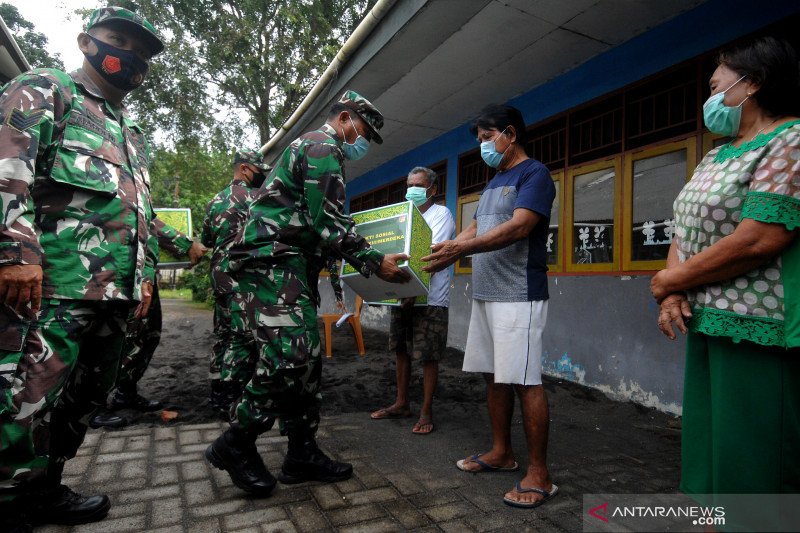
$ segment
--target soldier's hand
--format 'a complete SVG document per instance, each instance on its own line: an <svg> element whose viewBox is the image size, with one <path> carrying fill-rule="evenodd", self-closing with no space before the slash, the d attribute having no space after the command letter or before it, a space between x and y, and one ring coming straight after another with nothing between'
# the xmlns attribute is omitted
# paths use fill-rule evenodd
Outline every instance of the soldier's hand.
<svg viewBox="0 0 800 533"><path fill-rule="evenodd" d="M207 248L200 243L195 240L188 251L189 260L192 267L198 264L199 262L208 250Z"/></svg>
<svg viewBox="0 0 800 533"><path fill-rule="evenodd" d="M153 291L153 282L147 280L142 283L141 292L141 300L134 312L134 317L138 319L144 318L148 313L151 304Z"/></svg>
<svg viewBox="0 0 800 533"><path fill-rule="evenodd" d="M397 265L398 261L409 260L409 256L402 254L387 254L382 261L379 270L375 273L378 277L386 281L394 283L407 283L411 278L409 274L402 270Z"/></svg>
<svg viewBox="0 0 800 533"><path fill-rule="evenodd" d="M0 268L0 300L10 307L14 308L18 314L22 314L25 307L29 303L34 314L39 311L41 304L43 272L40 265L7 265Z"/></svg>

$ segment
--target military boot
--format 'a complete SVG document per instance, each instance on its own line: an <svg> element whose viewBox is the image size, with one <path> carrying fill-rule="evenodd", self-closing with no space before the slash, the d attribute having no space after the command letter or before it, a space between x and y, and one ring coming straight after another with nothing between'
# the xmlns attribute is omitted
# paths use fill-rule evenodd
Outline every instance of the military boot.
<svg viewBox="0 0 800 533"><path fill-rule="evenodd" d="M104 495L82 496L65 485L59 485L58 487L38 495L28 511L29 522L35 525L51 524L76 525L99 521L106 517L111 505L108 496Z"/></svg>
<svg viewBox="0 0 800 533"><path fill-rule="evenodd" d="M288 435L289 439L288 452L279 475L279 480L285 484L294 484L313 480L329 482L336 482L351 478L353 468L351 464L332 460L318 448L313 433L306 431L290 431Z"/></svg>
<svg viewBox="0 0 800 533"><path fill-rule="evenodd" d="M33 528L30 522L22 511L22 506L17 500L0 504L0 531L7 533L32 533Z"/></svg>
<svg viewBox="0 0 800 533"><path fill-rule="evenodd" d="M246 492L258 496L268 496L276 486L277 482L267 469L257 450L255 443L256 435L246 433L240 429L230 428L214 441L206 450L205 455L208 461L218 469L227 471L235 485Z"/></svg>
<svg viewBox="0 0 800 533"><path fill-rule="evenodd" d="M143 412L149 412L161 409L163 406L162 402L155 400L150 400L140 395L135 387L127 389L120 388L116 389L112 395L108 403L108 407L112 410L127 409L137 410Z"/></svg>
<svg viewBox="0 0 800 533"><path fill-rule="evenodd" d="M115 429L125 427L128 423L127 419L108 410L100 410L90 418L89 425L92 428L96 429L101 427Z"/></svg>
<svg viewBox="0 0 800 533"><path fill-rule="evenodd" d="M82 496L65 485L61 484L61 476L65 463L51 463L48 468L46 485L40 490L30 493L26 514L30 523L34 525L52 524L71 525L77 525L99 521L106 517L111 505L108 496L104 495Z"/></svg>
<svg viewBox="0 0 800 533"><path fill-rule="evenodd" d="M222 380L214 379L210 381L209 405L221 414L227 412L227 408L226 401L227 403L226 385Z"/></svg>

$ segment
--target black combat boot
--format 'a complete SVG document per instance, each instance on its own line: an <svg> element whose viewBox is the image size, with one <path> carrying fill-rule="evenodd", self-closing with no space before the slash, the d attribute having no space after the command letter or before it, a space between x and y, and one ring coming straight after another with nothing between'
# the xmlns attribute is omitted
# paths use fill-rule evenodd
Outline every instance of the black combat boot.
<svg viewBox="0 0 800 533"><path fill-rule="evenodd" d="M135 386L130 389L119 388L115 390L110 399L108 405L111 410L128 409L137 410L143 412L149 412L161 409L163 406L162 402L155 400L150 400L138 394Z"/></svg>
<svg viewBox="0 0 800 533"><path fill-rule="evenodd" d="M127 419L112 412L107 410L100 410L90 418L89 426L96 429L101 427L106 428L115 429L125 427L128 423Z"/></svg>
<svg viewBox="0 0 800 533"><path fill-rule="evenodd" d="M52 524L71 525L85 524L102 520L108 513L111 505L108 496L104 495L83 496L75 492L65 485L59 485L57 488L38 494L28 511L28 521L34 525Z"/></svg>
<svg viewBox="0 0 800 533"><path fill-rule="evenodd" d="M210 384L209 404L216 410L221 410L223 407L225 399L224 386L224 382L218 379L211 379Z"/></svg>
<svg viewBox="0 0 800 533"><path fill-rule="evenodd" d="M289 439L288 453L283 464L279 480L285 484L294 484L313 480L329 482L343 481L351 477L353 469L351 464L332 460L318 448L313 433L306 431L290 431L288 435Z"/></svg>
<svg viewBox="0 0 800 533"><path fill-rule="evenodd" d="M235 485L246 492L258 496L268 496L276 486L277 482L267 469L257 450L255 443L256 435L248 434L239 429L229 428L206 449L205 455L208 461L218 469L227 471Z"/></svg>
<svg viewBox="0 0 800 533"><path fill-rule="evenodd" d="M32 533L33 527L23 511L23 507L19 501L15 500L13 501L0 504L0 531L7 533Z"/></svg>
<svg viewBox="0 0 800 533"><path fill-rule="evenodd" d="M104 495L83 496L75 492L65 485L60 483L64 465L63 463L51 463L48 467L46 484L41 490L31 493L26 511L28 521L33 525L53 524L70 525L77 525L99 521L106 517L111 505L108 496Z"/></svg>

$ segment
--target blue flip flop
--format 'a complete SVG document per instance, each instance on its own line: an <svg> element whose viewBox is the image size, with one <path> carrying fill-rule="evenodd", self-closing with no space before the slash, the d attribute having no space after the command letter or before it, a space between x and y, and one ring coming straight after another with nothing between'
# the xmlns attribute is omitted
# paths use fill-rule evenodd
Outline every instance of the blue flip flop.
<svg viewBox="0 0 800 533"><path fill-rule="evenodd" d="M462 459L456 462L457 469L470 473L491 472L510 472L519 470L519 464L515 461L512 466L502 467L491 465L479 459L482 454L473 454L468 460ZM468 462L473 462L479 465L481 468L476 470L472 470L465 467Z"/></svg>
<svg viewBox="0 0 800 533"><path fill-rule="evenodd" d="M554 484L552 484L552 489L549 491L536 487L527 488L523 488L518 480L515 486L514 490L519 493L536 493L540 494L544 497L534 502L520 502L504 497L503 500L506 504L513 507L530 509L538 507L551 499L558 493L558 487Z"/></svg>

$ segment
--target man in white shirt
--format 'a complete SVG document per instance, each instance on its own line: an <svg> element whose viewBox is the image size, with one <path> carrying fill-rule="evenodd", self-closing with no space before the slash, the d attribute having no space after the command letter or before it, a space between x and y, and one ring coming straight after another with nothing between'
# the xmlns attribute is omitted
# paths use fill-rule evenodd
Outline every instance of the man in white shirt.
<svg viewBox="0 0 800 533"><path fill-rule="evenodd" d="M427 434L434 430L432 407L432 402L438 379L438 362L446 347L448 330L448 313L450 282L450 269L432 274L428 297L402 299L401 306L391 308L390 348L396 355L397 394L395 403L372 413L372 419L403 418L411 416L408 394L410 375L411 357L422 360L424 396L419 418L411 430L416 434ZM432 201L437 192L437 174L430 169L423 167L416 167L408 173L406 199L414 202L432 231L432 244L452 239L456 226L450 210Z"/></svg>

